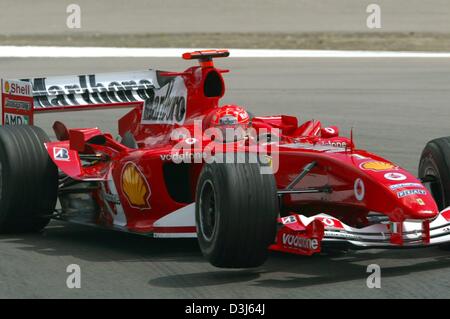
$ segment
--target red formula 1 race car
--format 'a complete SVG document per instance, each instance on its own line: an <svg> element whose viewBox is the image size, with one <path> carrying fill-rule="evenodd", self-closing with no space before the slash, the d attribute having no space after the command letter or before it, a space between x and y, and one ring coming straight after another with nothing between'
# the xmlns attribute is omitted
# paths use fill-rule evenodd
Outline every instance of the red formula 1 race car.
<svg viewBox="0 0 450 319"><path fill-rule="evenodd" d="M200 64L181 72L152 71L64 76L2 81L2 105L4 126L0 128L0 160L1 166L0 231L5 232L41 230L53 219L98 226L156 237L197 237L203 253L212 264L219 267L253 267L261 265L267 257L269 249L297 254L309 255L326 249L412 247L444 244L450 241L450 210L444 209L449 203L448 194L433 190L435 179L428 169L422 181L390 161L355 147L353 139L340 136L336 126L322 127L319 121L308 121L299 125L296 117L284 115L270 116L254 116L238 105L220 106L219 101L226 91L222 74L228 71L214 67L213 59L230 55L225 49L187 53L182 58L199 60ZM43 130L33 125L36 113L129 107L131 111L118 121L119 139L96 128L68 128L59 120L52 125L57 139L51 142ZM431 186L427 189L422 182L426 182Z"/></svg>

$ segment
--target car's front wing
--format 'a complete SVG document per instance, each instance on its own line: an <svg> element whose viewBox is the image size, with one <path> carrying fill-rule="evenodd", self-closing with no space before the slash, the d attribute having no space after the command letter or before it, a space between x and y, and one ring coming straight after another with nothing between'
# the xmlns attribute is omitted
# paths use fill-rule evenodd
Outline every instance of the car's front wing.
<svg viewBox="0 0 450 319"><path fill-rule="evenodd" d="M284 217L279 220L281 226L278 231L275 244L271 245L269 249L284 252L305 255L310 255L321 251L325 247L362 249L377 248L415 248L441 244L450 242L450 207L440 212L434 220L408 220L401 222L384 221L361 228L352 227L327 214L320 214L310 217L297 214Z"/></svg>

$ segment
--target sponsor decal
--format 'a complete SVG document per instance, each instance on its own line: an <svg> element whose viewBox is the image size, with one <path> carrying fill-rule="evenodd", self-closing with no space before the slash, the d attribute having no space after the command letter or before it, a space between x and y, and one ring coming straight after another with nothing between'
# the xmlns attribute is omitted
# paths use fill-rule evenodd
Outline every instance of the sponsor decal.
<svg viewBox="0 0 450 319"><path fill-rule="evenodd" d="M297 149L303 149L319 151L333 153L341 152L345 152L346 151L345 147L336 147L328 144L326 145L315 144L307 143L303 143L297 142L299 143L292 143L280 145L280 147L283 147Z"/></svg>
<svg viewBox="0 0 450 319"><path fill-rule="evenodd" d="M24 115L20 115L8 113L4 113L4 121L5 125L25 125L29 124L29 117Z"/></svg>
<svg viewBox="0 0 450 319"><path fill-rule="evenodd" d="M27 101L23 101L11 99L9 98L5 98L5 102L4 105L5 107L17 109L24 110L28 111L31 110L31 103Z"/></svg>
<svg viewBox="0 0 450 319"><path fill-rule="evenodd" d="M425 201L424 203L423 199L419 198L416 198L416 201L419 205L424 206L425 206Z"/></svg>
<svg viewBox="0 0 450 319"><path fill-rule="evenodd" d="M345 142L336 142L326 141L322 141L321 144L323 145L327 145L332 147L341 148L345 148L347 147L347 143Z"/></svg>
<svg viewBox="0 0 450 319"><path fill-rule="evenodd" d="M325 231L325 236L328 237L341 238L351 240L361 240L364 239L360 236L355 235L342 232L331 231Z"/></svg>
<svg viewBox="0 0 450 319"><path fill-rule="evenodd" d="M400 181L405 180L408 178L403 174L394 172L391 172L384 174L384 178L388 180L395 181Z"/></svg>
<svg viewBox="0 0 450 319"><path fill-rule="evenodd" d="M381 161L368 161L360 164L360 168L364 170L379 171L384 171L389 170L396 169L396 165L395 167L393 164Z"/></svg>
<svg viewBox="0 0 450 319"><path fill-rule="evenodd" d="M286 233L282 235L282 241L283 245L301 249L317 250L319 247L319 243L317 239L313 238L308 238L302 237L298 235L288 234L286 234Z"/></svg>
<svg viewBox="0 0 450 319"><path fill-rule="evenodd" d="M327 127L323 129L325 130L325 131L330 134L334 134L336 133L335 129L334 129L330 127Z"/></svg>
<svg viewBox="0 0 450 319"><path fill-rule="evenodd" d="M364 199L365 195L365 186L361 178L359 178L355 180L354 185L354 193L355 197L358 201L362 201Z"/></svg>
<svg viewBox="0 0 450 319"><path fill-rule="evenodd" d="M238 123L238 119L235 116L231 115L225 115L219 119L219 125L236 125Z"/></svg>
<svg viewBox="0 0 450 319"><path fill-rule="evenodd" d="M207 153L197 152L182 152L184 153L180 153L162 154L160 155L160 159L163 161L171 161L177 163L182 163L180 162L189 163L195 162L196 163L201 163L203 159L207 157Z"/></svg>
<svg viewBox="0 0 450 319"><path fill-rule="evenodd" d="M144 106L144 110L142 114L142 124L183 124L186 116L186 108L187 90L184 81L181 77L176 77L165 85L165 86L155 91L154 97L145 100Z"/></svg>
<svg viewBox="0 0 450 319"><path fill-rule="evenodd" d="M322 218L322 221L325 226L332 227L334 226L334 220L330 218Z"/></svg>
<svg viewBox="0 0 450 319"><path fill-rule="evenodd" d="M54 147L53 150L53 152L55 160L64 161L69 161L70 159L69 153L68 149L59 147Z"/></svg>
<svg viewBox="0 0 450 319"><path fill-rule="evenodd" d="M414 189L410 190L406 190L399 192L397 192L397 197L400 198L401 198L412 195L425 195L428 193L424 190L422 189Z"/></svg>
<svg viewBox="0 0 450 319"><path fill-rule="evenodd" d="M29 82L21 81L9 80L5 80L3 83L3 92L10 95L23 96L32 96L32 87L30 83Z"/></svg>
<svg viewBox="0 0 450 319"><path fill-rule="evenodd" d="M326 228L344 228L341 222L340 221L333 218L327 217L323 217L319 216L315 218L319 220L320 220L324 225Z"/></svg>
<svg viewBox="0 0 450 319"><path fill-rule="evenodd" d="M152 70L143 71L120 73L93 74L73 76L59 76L44 78L37 78L26 80L31 82L33 91L34 101L35 108L43 108L55 106L66 106L131 102L144 101L153 97L155 89L158 89L156 72Z"/></svg>
<svg viewBox="0 0 450 319"><path fill-rule="evenodd" d="M284 217L282 217L282 224L289 224L296 223L297 221L295 216L291 215L290 216Z"/></svg>
<svg viewBox="0 0 450 319"><path fill-rule="evenodd" d="M147 181L141 170L132 162L127 162L122 169L121 180L122 189L131 207L142 209L147 209L151 208L149 203L149 199L151 194L151 190Z"/></svg>
<svg viewBox="0 0 450 319"><path fill-rule="evenodd" d="M388 187L392 190L396 190L400 188L414 187L419 188L423 187L423 185L419 183L400 183L398 184L391 185Z"/></svg>

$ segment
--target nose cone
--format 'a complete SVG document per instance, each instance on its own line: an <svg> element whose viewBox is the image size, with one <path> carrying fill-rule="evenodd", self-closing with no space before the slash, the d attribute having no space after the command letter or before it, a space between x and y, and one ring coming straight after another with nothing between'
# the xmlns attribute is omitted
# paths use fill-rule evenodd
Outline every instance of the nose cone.
<svg viewBox="0 0 450 319"><path fill-rule="evenodd" d="M420 189L398 191L396 194L399 204L401 204L399 208L403 211L403 215L405 219L431 219L436 217L439 213L438 208L433 198L429 192L426 188Z"/></svg>
<svg viewBox="0 0 450 319"><path fill-rule="evenodd" d="M439 213L438 208L431 194L417 178L412 174L393 163L379 157L375 157L373 154L359 153L356 157L353 152L352 161L353 165L357 167L361 173L365 184L365 198L368 198L367 205L371 210L381 212L387 215L391 220L398 221L403 221L407 219L425 220L435 218ZM357 189L355 183L355 192L359 194L362 193ZM365 181L367 177L372 183L370 184Z"/></svg>

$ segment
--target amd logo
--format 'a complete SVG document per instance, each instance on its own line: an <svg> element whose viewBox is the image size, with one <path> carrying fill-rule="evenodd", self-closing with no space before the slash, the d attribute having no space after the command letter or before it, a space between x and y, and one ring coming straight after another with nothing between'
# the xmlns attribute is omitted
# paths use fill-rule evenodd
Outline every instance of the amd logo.
<svg viewBox="0 0 450 319"><path fill-rule="evenodd" d="M28 116L5 113L4 116L4 124L7 125L25 125L29 124L28 117Z"/></svg>

